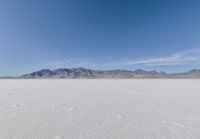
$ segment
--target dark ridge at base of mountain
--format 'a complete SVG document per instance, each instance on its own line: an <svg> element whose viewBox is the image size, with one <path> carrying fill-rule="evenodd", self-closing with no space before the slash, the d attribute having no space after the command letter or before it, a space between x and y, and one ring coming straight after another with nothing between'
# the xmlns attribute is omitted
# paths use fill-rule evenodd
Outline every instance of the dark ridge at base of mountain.
<svg viewBox="0 0 200 139"><path fill-rule="evenodd" d="M169 78L174 79L200 79L200 70L196 69L191 70L187 72L181 73L169 73L153 71L146 71L139 69L134 71L124 70L95 70L83 68L73 68L69 69L61 68L63 69L59 69L53 70L45 69L28 74L23 75L18 78L27 79L38 78L42 78L62 79L60 78L69 79L143 79L148 78L146 79L156 78L165 79Z"/></svg>
<svg viewBox="0 0 200 139"><path fill-rule="evenodd" d="M0 79L18 79L19 77L6 76L2 76L1 78L0 76Z"/></svg>

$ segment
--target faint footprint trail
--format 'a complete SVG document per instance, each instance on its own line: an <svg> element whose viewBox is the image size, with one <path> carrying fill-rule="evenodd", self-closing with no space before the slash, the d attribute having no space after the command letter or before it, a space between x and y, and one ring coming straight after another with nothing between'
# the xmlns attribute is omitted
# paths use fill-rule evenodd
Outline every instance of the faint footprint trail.
<svg viewBox="0 0 200 139"><path fill-rule="evenodd" d="M123 88L123 87L118 86L114 86L114 87L123 91L130 94L141 96L147 96L145 97L153 101L158 100L160 103L161 101L164 102L166 101L161 100L155 96L148 96L141 92L137 91L135 91Z"/></svg>

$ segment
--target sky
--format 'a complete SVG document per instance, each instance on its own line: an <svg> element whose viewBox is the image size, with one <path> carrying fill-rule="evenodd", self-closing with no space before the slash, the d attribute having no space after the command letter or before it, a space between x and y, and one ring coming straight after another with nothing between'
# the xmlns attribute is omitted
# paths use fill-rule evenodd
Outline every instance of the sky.
<svg viewBox="0 0 200 139"><path fill-rule="evenodd" d="M169 72L181 72L196 68L200 68L200 1L190 0L0 0L0 76L16 76L42 69L71 68L81 67L104 70L115 69L135 70L136 69L153 70Z"/></svg>

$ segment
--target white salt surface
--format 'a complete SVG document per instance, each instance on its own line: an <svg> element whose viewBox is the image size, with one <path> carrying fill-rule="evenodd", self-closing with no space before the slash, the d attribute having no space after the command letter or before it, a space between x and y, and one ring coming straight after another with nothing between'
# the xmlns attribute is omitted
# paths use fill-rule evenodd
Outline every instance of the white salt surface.
<svg viewBox="0 0 200 139"><path fill-rule="evenodd" d="M0 139L200 139L200 80L58 80L0 80Z"/></svg>

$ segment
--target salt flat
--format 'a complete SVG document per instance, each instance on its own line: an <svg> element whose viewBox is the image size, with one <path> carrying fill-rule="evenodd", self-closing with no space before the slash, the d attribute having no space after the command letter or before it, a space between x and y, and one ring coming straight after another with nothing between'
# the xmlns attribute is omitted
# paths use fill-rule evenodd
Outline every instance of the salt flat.
<svg viewBox="0 0 200 139"><path fill-rule="evenodd" d="M200 80L125 80L58 80L0 80L0 139L200 139Z"/></svg>

